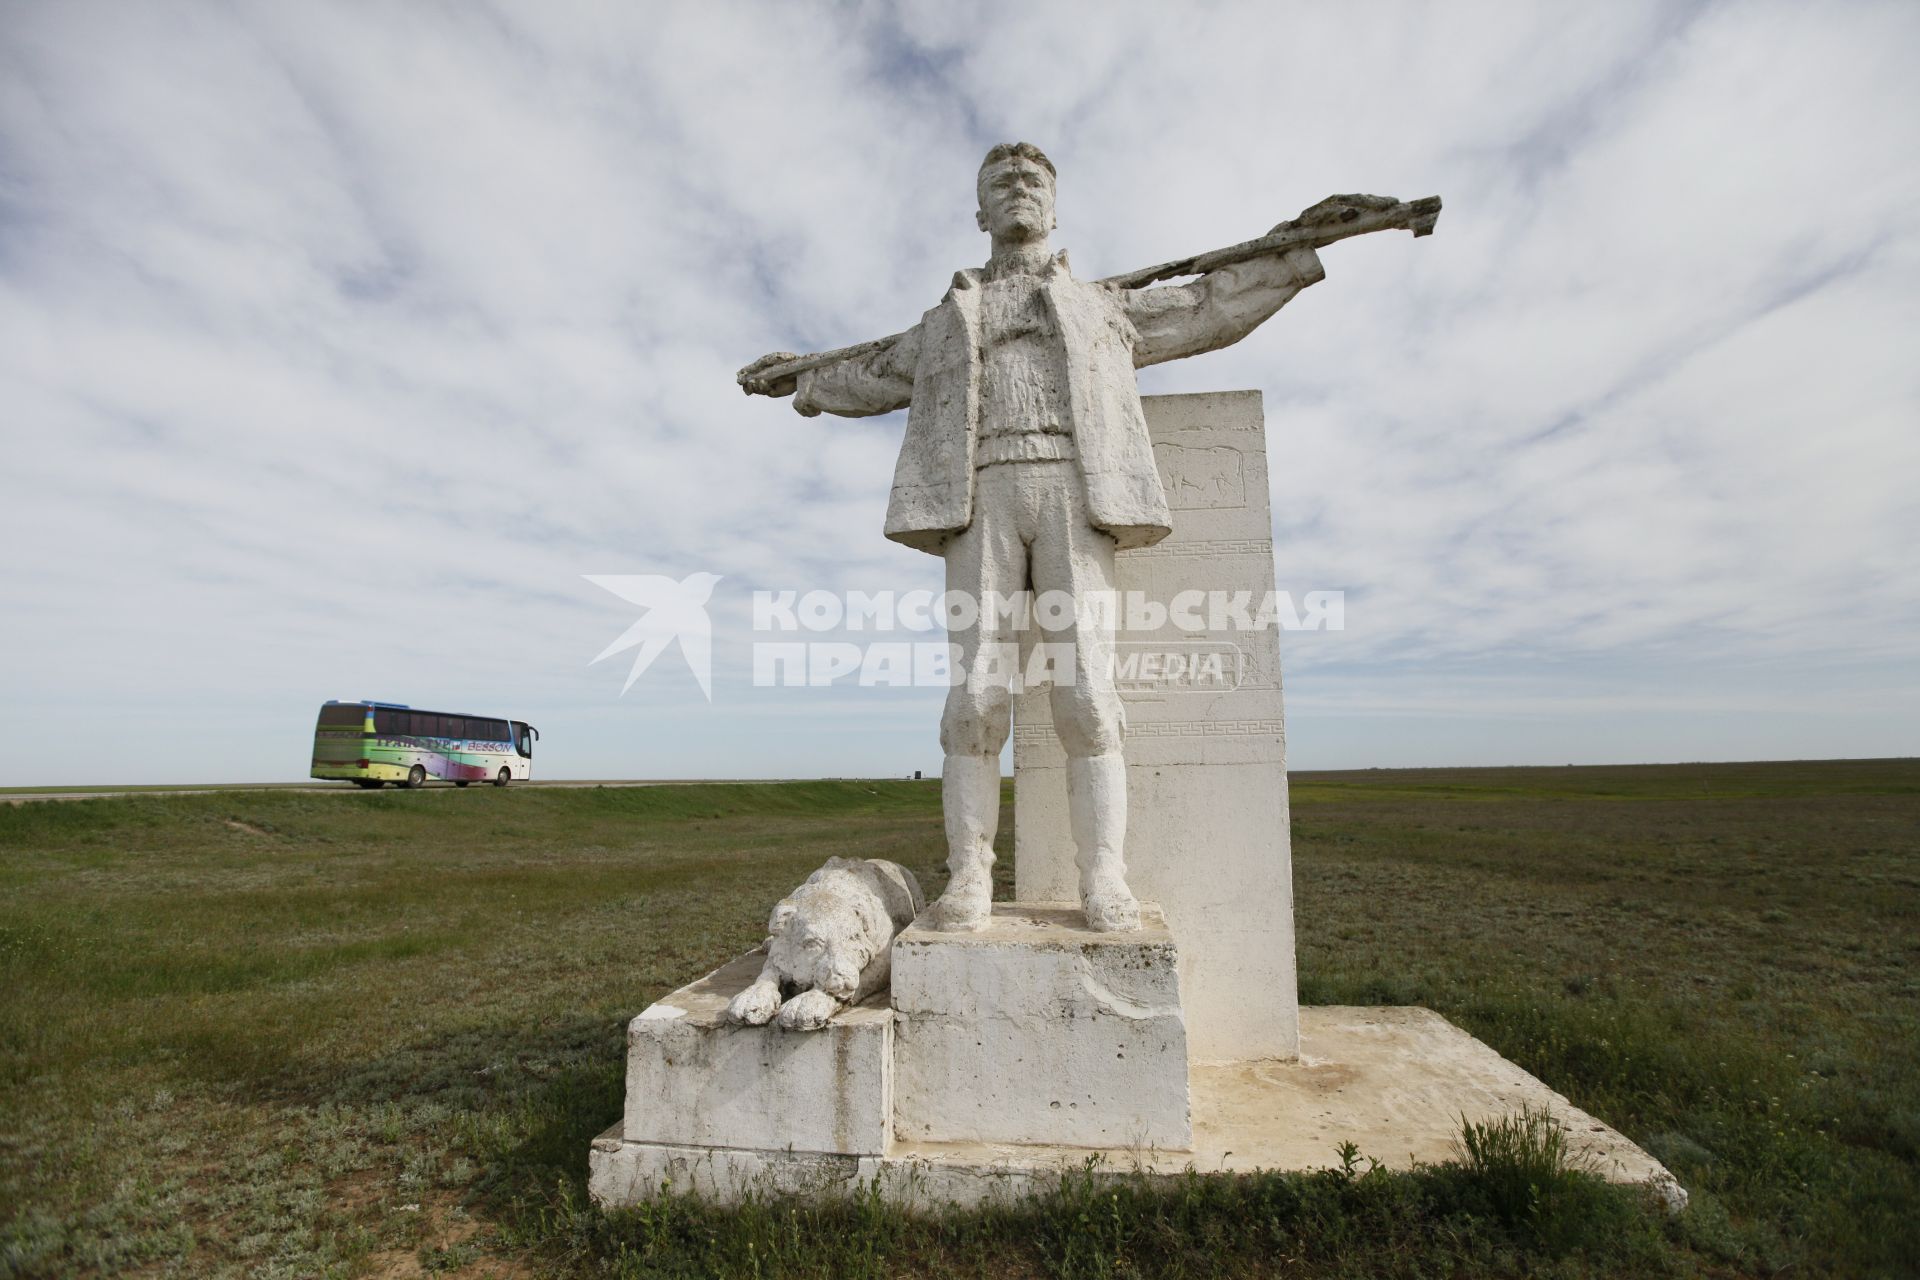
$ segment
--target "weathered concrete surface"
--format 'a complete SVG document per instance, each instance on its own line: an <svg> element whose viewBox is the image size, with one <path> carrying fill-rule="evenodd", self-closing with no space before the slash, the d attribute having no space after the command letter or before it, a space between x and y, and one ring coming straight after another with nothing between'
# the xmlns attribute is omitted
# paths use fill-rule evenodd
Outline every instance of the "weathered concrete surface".
<svg viewBox="0 0 1920 1280"><path fill-rule="evenodd" d="M1547 1110L1567 1127L1571 1147L1604 1178L1646 1185L1674 1209L1685 1204L1686 1194L1651 1155L1428 1009L1329 1007L1302 1009L1302 1054L1298 1060L1199 1065L1192 1074L1194 1150L1180 1153L1113 1149L1103 1151L1106 1174L1332 1167L1341 1141L1353 1141L1363 1154L1396 1169L1455 1158L1461 1119L1483 1121L1513 1114L1526 1106ZM593 1142L590 1188L601 1204L627 1204L656 1193L662 1183L726 1202L752 1191L833 1195L870 1182L894 1202L923 1207L977 1203L1043 1189L1090 1154L1085 1148L1005 1144L892 1142L884 1156L793 1154L777 1151L700 1150L628 1140L618 1125Z"/></svg>
<svg viewBox="0 0 1920 1280"><path fill-rule="evenodd" d="M1183 1150L1191 1144L1186 1042L1174 943L1157 905L1141 904L1141 927L1120 933L1091 930L1076 903L995 903L988 926L971 933L940 932L918 923L899 934L894 947L894 1130L900 1138L931 1141L1004 1142Z"/></svg>
<svg viewBox="0 0 1920 1280"><path fill-rule="evenodd" d="M726 1004L760 974L767 953L758 948L649 1007L630 1023L624 1130L638 1140L669 1145L876 1154L886 1151L890 1134L892 1095L891 1050L892 1016L883 991L837 1014L819 1031L789 1031L773 1026L736 1026L726 1018Z"/></svg>
<svg viewBox="0 0 1920 1280"><path fill-rule="evenodd" d="M1137 895L1162 905L1181 953L1183 1004L1194 1061L1293 1057L1299 1050L1288 798L1278 631L1244 628L1223 612L1221 629L1189 630L1175 624L1170 612L1159 631L1123 630L1117 643L1123 678L1132 659L1135 678L1116 681L1126 715L1127 881ZM1144 397L1142 401L1160 477L1175 514L1173 535L1153 546L1117 554L1116 588L1169 607L1182 592L1244 593L1255 612L1275 584L1264 418L1258 391ZM1048 714L1047 692L1022 694L1014 711L1016 900L1070 900L1076 892L1075 844L1070 823L1068 759ZM1192 676L1147 676L1145 659L1164 672L1167 655L1178 655Z"/></svg>

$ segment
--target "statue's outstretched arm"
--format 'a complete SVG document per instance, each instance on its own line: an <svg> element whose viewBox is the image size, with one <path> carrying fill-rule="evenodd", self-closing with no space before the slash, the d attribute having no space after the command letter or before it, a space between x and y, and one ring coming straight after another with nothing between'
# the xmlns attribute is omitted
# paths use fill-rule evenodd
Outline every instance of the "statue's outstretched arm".
<svg viewBox="0 0 1920 1280"><path fill-rule="evenodd" d="M742 369L736 377L745 392L776 397L794 396L794 408L804 416L816 416L822 412L851 417L885 414L907 406L911 402L914 371L920 348L920 327L915 327L887 339L819 356L801 357L785 352L770 353ZM800 364L798 372L788 373L782 366Z"/></svg>
<svg viewBox="0 0 1920 1280"><path fill-rule="evenodd" d="M1329 197L1257 239L1103 280L1123 298L1127 316L1139 332L1134 364L1142 366L1213 350L1238 341L1303 288L1325 277L1315 250L1343 239L1385 230L1404 229L1419 238L1433 233L1442 206L1438 196L1403 202L1392 197L1354 194ZM1163 288L1148 288L1159 281L1197 275L1193 283Z"/></svg>
<svg viewBox="0 0 1920 1280"><path fill-rule="evenodd" d="M1301 290L1325 277L1316 250L1300 247L1281 254L1225 266L1187 284L1120 291L1123 306L1138 335L1133 361L1138 368L1222 348L1242 339Z"/></svg>

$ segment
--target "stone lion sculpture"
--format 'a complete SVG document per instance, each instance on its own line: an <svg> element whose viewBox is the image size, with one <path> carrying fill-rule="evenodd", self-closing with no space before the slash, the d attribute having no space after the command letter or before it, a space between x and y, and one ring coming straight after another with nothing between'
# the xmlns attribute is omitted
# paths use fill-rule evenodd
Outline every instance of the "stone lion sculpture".
<svg viewBox="0 0 1920 1280"><path fill-rule="evenodd" d="M728 1021L743 1025L763 1025L773 1020L785 1030L820 1030L840 1008L855 1004L889 984L892 940L924 909L924 899L914 874L898 864L878 859L834 858L808 877L802 885L775 906L770 915L766 962L757 980L733 998L727 1008Z"/></svg>

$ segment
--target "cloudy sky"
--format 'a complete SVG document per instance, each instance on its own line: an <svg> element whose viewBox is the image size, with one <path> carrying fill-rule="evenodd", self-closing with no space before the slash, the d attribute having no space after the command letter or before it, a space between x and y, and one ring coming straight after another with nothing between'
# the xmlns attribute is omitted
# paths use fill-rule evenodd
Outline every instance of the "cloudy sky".
<svg viewBox="0 0 1920 1280"><path fill-rule="evenodd" d="M911 324L986 247L972 223L973 170L991 142L1029 138L1060 167L1058 243L1093 277L1244 239L1335 191L1446 198L1438 235L1365 237L1325 251L1328 276L1238 348L1143 373L1145 392L1259 388L1267 406L1280 585L1347 592L1346 630L1283 636L1294 767L1867 756L1920 753L1920 162L1920 6L1893 4L1324 5L89 4L0 4L0 547L0 784L301 778L319 701L367 696L535 721L547 776L787 776L936 770L939 691L751 688L747 605L753 590L937 587L940 563L879 537L900 418L810 420L736 390L732 371L762 351L843 345ZM671 653L620 697L626 662L588 663L636 614L582 575L718 573L713 703Z"/></svg>

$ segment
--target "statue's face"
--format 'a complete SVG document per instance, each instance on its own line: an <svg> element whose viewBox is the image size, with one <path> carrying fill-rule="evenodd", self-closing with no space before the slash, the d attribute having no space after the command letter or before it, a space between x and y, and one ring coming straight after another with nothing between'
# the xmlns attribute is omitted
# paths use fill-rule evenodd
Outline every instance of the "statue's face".
<svg viewBox="0 0 1920 1280"><path fill-rule="evenodd" d="M981 205L977 218L978 225L999 240L1026 241L1044 238L1054 226L1054 178L1044 167L1024 157L1015 156L998 161L981 177L978 188Z"/></svg>

